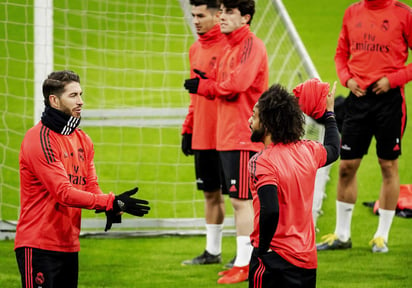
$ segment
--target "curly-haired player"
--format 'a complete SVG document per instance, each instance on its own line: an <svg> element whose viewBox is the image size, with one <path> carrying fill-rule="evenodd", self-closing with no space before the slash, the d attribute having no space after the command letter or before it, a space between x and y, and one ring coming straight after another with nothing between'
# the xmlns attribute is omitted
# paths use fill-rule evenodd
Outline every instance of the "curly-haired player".
<svg viewBox="0 0 412 288"><path fill-rule="evenodd" d="M333 110L336 83L326 98L326 110L323 117L325 124L325 139L323 145L317 141L303 140L305 120L303 113L296 98L280 85L274 85L264 92L254 107L253 114L249 120L250 127L252 132L251 140L255 142L264 142L265 149L253 156L249 162L250 184L253 198L254 218L254 229L251 235L251 242L254 247L249 268L249 287L316 287L317 254L315 240L315 232L312 214L312 205L315 180L317 169L333 162L338 159L340 138Z"/></svg>

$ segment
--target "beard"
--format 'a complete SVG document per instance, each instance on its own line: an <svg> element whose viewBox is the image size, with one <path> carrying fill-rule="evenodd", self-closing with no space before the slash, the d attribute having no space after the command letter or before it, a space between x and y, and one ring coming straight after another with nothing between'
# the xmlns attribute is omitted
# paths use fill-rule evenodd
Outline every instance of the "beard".
<svg viewBox="0 0 412 288"><path fill-rule="evenodd" d="M80 113L78 116L77 114L79 113L76 113L67 107L65 106L66 107L62 107L61 111L65 114L71 117L78 118L82 117L81 116Z"/></svg>
<svg viewBox="0 0 412 288"><path fill-rule="evenodd" d="M63 105L61 105L59 109L57 110L59 110L65 114L69 116L73 116L72 113L72 112L67 106Z"/></svg>
<svg viewBox="0 0 412 288"><path fill-rule="evenodd" d="M251 139L252 142L263 142L263 139L265 135L265 129L262 127L260 127L260 128L256 130L252 130Z"/></svg>

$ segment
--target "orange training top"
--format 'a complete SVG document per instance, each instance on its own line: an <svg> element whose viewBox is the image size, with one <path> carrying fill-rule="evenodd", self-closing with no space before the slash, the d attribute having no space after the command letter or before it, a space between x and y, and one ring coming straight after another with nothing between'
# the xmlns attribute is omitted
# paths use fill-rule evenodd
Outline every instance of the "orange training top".
<svg viewBox="0 0 412 288"><path fill-rule="evenodd" d="M392 88L401 87L412 79L412 63L405 66L408 56L408 48L412 49L412 12L410 7L400 2L392 0L385 0L367 1L363 0L349 6L344 15L342 28L340 33L335 57L336 69L342 85L346 86L348 80L353 77L360 87L360 88L365 89L384 76L388 78Z"/></svg>
<svg viewBox="0 0 412 288"><path fill-rule="evenodd" d="M20 215L16 230L15 243L15 248L28 247L61 252L78 252L80 248L79 241L81 218L81 208L105 210L112 209L114 197L113 193L103 194L98 185L93 159L94 155L93 145L90 138L80 129L76 129L69 135L63 135L53 131L40 122L26 133L21 146L19 162L20 162Z"/></svg>
<svg viewBox="0 0 412 288"><path fill-rule="evenodd" d="M194 94L190 94L190 103L187 115L183 124L182 133L192 134L192 149L199 150L205 150L216 149L217 102L215 99L210 99ZM216 79L218 64L227 44L226 37L221 33L219 24L216 24L211 30L204 34L200 35L198 39L190 48L189 53L189 57L191 69L191 78L200 77L192 70L196 69L205 72L205 76L210 79Z"/></svg>
<svg viewBox="0 0 412 288"><path fill-rule="evenodd" d="M217 109L218 113L217 136L217 150L222 151L238 150L259 151L263 148L263 143L252 143L250 139L251 133L248 122L254 106L261 95L268 87L268 64L266 48L263 42L250 31L249 25L246 25L226 35L230 46L229 46L219 65L218 72L217 81L213 81L209 79L200 79L198 91L198 94L208 97L218 96L218 105Z"/></svg>
<svg viewBox="0 0 412 288"><path fill-rule="evenodd" d="M260 187L267 185L277 186L279 205L279 218L277 227L270 244L270 248L291 264L306 269L317 269L317 255L315 239L316 235L312 215L312 206L315 181L317 170L326 163L327 153L323 145L315 141L303 140L295 143L285 144L270 144L262 151L254 155L249 162L250 186L253 198L254 216L254 229L250 236L253 247L259 247L261 229L265 229L260 224L260 210L261 204L265 207L265 203L260 203L260 199L257 193Z"/></svg>

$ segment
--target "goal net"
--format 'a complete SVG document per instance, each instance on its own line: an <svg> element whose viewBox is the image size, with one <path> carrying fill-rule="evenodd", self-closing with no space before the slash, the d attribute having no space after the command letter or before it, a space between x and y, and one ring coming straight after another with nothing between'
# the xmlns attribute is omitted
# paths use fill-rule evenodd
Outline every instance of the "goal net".
<svg viewBox="0 0 412 288"><path fill-rule="evenodd" d="M19 215L19 186L18 157L20 144L26 130L39 120L43 108L41 83L52 70L69 69L80 74L85 104L81 127L92 137L95 148L95 162L100 185L103 191L118 193L139 186L138 197L149 200L152 209L147 217L136 219L125 215L121 225L116 225L108 235L124 232L142 234L177 234L204 233L204 206L203 193L196 191L193 158L184 156L180 149L180 132L190 99L182 84L189 75L188 50L196 38L191 22L191 8L188 1L152 0L139 1L129 0L71 0L53 1L6 0L0 3L0 25L5 28L0 30L0 75L0 231L12 233ZM270 83L279 82L290 90L308 78L319 77L281 1L259 0L256 4L256 12L251 29L265 42L268 54ZM83 233L97 233L103 230L105 220L102 214L96 215L91 211L83 211ZM322 168L318 174L315 191L314 214L315 222L320 210L325 184L328 178L327 168ZM322 140L323 127L308 119L306 138ZM230 234L233 230L233 213L230 203L226 200L227 214L224 230Z"/></svg>

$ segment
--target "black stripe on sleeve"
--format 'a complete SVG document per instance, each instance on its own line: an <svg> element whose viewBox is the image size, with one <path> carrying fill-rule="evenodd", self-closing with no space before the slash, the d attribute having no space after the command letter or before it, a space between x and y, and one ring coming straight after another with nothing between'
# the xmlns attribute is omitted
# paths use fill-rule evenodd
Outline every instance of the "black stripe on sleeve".
<svg viewBox="0 0 412 288"><path fill-rule="evenodd" d="M252 49L253 43L253 39L251 36L250 39L249 37L245 43L245 45L242 54L241 61L242 65L249 57Z"/></svg>
<svg viewBox="0 0 412 288"><path fill-rule="evenodd" d="M43 152L48 164L49 164L56 161L53 151L51 147L49 135L50 131L47 127L43 125L40 131L40 135L41 145Z"/></svg>

